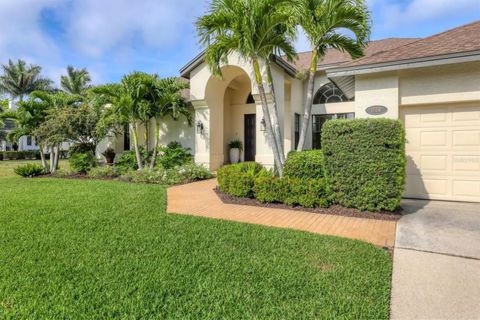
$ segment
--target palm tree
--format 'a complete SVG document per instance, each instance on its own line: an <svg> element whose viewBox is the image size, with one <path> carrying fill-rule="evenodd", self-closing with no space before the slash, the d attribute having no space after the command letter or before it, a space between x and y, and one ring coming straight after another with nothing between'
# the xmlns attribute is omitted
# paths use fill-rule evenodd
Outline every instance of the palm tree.
<svg viewBox="0 0 480 320"><path fill-rule="evenodd" d="M161 120L168 116L177 121L182 116L186 118L190 126L193 120L191 109L186 102L182 95L182 90L189 88L189 84L176 78L168 78L160 79L154 78L152 82L153 86L148 99L151 105L151 109L153 117L155 120L155 139L153 153L150 164L150 170L154 169L159 143L159 135Z"/></svg>
<svg viewBox="0 0 480 320"><path fill-rule="evenodd" d="M277 130L273 128L265 90L263 77L260 66L262 60L268 65L268 58L274 51L291 52L293 48L287 32L283 33L278 31L290 25L292 14L288 12L292 6L292 0L212 0L208 14L198 19L197 27L202 43L209 44L206 51L205 58L214 75L221 76L221 64L227 61L229 53L236 52L246 60L251 62L262 105L268 138L273 150L277 170L280 176L283 170L283 144Z"/></svg>
<svg viewBox="0 0 480 320"><path fill-rule="evenodd" d="M67 66L67 75L62 75L60 83L62 90L68 93L80 95L85 93L87 89L91 87L90 82L91 84L91 78L89 73L86 68L80 69L76 69L72 66Z"/></svg>
<svg viewBox="0 0 480 320"><path fill-rule="evenodd" d="M134 72L124 76L120 83L102 86L93 89L93 92L105 99L111 105L104 117L114 117L114 122L121 123L128 123L130 130L133 134L133 141L138 168L143 170L143 164L138 141L138 124L142 119L142 109L145 103L146 94L148 87L149 75L141 72ZM112 122L110 119L108 122Z"/></svg>
<svg viewBox="0 0 480 320"><path fill-rule="evenodd" d="M308 76L308 80L307 95L304 107L304 116L302 122L300 136L297 151L302 151L304 147L309 119L310 119L313 100L314 80L317 69L317 61L323 57L328 49L331 48L346 52L354 59L361 57L370 35L371 25L370 14L365 0L301 0L298 12L298 21L305 33L311 44L312 50L311 61Z"/></svg>
<svg viewBox="0 0 480 320"><path fill-rule="evenodd" d="M51 90L52 81L48 79L41 77L41 67L33 64L27 65L25 61L19 59L16 63L11 60L9 60L8 64L2 66L3 73L0 77L0 93L4 93L9 94L12 99L19 99L21 102L25 96L36 90Z"/></svg>

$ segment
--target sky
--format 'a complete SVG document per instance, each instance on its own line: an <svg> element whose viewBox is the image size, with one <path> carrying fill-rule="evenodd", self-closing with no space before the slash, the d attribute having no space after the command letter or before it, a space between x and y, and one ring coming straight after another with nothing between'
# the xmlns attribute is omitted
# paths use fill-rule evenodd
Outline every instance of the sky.
<svg viewBox="0 0 480 320"><path fill-rule="evenodd" d="M42 66L44 75L58 83L61 75L65 73L66 65L72 65L78 68L86 67L90 72L95 84L119 81L123 75L135 70L156 73L162 76L178 76L180 68L197 55L202 49L198 42L194 25L196 19L208 10L209 0L0 0L0 63L4 64L10 59L20 59ZM367 0L373 17L373 25L372 40L393 37L424 37L440 32L480 19L480 0ZM308 51L308 40L300 33L295 45L299 51Z"/></svg>

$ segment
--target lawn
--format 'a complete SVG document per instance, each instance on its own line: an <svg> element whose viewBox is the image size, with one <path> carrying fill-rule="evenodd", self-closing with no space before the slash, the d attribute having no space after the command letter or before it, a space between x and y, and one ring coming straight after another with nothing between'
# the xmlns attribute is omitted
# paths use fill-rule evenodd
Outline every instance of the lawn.
<svg viewBox="0 0 480 320"><path fill-rule="evenodd" d="M33 163L41 165L41 161L39 160L11 160L7 161L0 161L0 178L11 176L15 176L14 169L20 165L24 165L28 163ZM66 160L59 160L59 167L62 168L68 168L68 161Z"/></svg>
<svg viewBox="0 0 480 320"><path fill-rule="evenodd" d="M388 319L391 261L388 252L362 242L287 230L170 214L165 214L165 189L156 185L142 185L111 181L44 179L25 179L10 177L0 179L0 318L71 319L221 319L304 319L323 318Z"/></svg>

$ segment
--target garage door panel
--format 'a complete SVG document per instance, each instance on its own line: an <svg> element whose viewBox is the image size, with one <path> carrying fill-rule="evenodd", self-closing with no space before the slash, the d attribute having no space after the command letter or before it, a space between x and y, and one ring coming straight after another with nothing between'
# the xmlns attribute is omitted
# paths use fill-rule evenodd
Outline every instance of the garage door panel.
<svg viewBox="0 0 480 320"><path fill-rule="evenodd" d="M407 162L407 182L405 196L410 197L430 199L468 201L480 202L480 103L475 104L405 107L401 107L401 118L405 124L407 142L406 146Z"/></svg>

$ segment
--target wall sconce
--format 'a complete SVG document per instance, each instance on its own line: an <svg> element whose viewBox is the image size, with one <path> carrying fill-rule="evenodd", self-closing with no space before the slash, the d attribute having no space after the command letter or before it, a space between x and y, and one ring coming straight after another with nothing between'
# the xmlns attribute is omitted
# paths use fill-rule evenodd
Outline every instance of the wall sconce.
<svg viewBox="0 0 480 320"><path fill-rule="evenodd" d="M202 122L200 121L198 121L196 125L196 130L197 134L202 134L204 129L204 126Z"/></svg>
<svg viewBox="0 0 480 320"><path fill-rule="evenodd" d="M260 122L260 131L264 132L265 130L266 132L266 122L264 118L262 117L261 121Z"/></svg>

